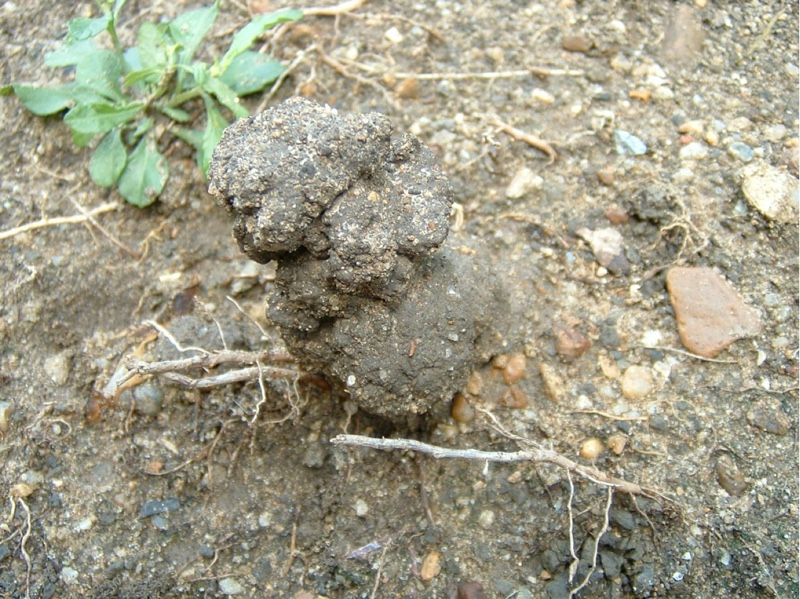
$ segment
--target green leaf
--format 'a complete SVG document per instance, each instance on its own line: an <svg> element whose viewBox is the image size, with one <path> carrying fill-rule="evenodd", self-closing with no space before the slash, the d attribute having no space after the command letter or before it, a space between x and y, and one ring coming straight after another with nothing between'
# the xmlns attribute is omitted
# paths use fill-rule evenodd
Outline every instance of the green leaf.
<svg viewBox="0 0 800 599"><path fill-rule="evenodd" d="M88 146L90 142L94 139L95 135L94 133L88 133L78 132L74 130L70 130L71 136L74 143L76 147L81 148Z"/></svg>
<svg viewBox="0 0 800 599"><path fill-rule="evenodd" d="M185 127L181 127L175 130L175 134L179 139L192 146L197 151L201 150L203 139L203 132Z"/></svg>
<svg viewBox="0 0 800 599"><path fill-rule="evenodd" d="M50 88L15 84L11 86L14 93L28 110L39 116L44 116L53 114L61 111L70 106L72 98L70 92L71 84Z"/></svg>
<svg viewBox="0 0 800 599"><path fill-rule="evenodd" d="M239 96L243 96L261 91L268 85L274 82L286 69L283 65L264 54L252 51L246 51L232 61L229 67L219 78Z"/></svg>
<svg viewBox="0 0 800 599"><path fill-rule="evenodd" d="M212 26L217 16L219 4L218 0L212 6L187 12L180 15L168 25L169 32L174 41L181 47L178 57L178 63L188 66L201 42Z"/></svg>
<svg viewBox="0 0 800 599"><path fill-rule="evenodd" d="M217 74L227 71L234 59L246 51L260 35L277 24L300 19L303 15L302 11L295 9L284 9L274 12L257 16L235 34L232 40L231 45L219 64Z"/></svg>
<svg viewBox="0 0 800 599"><path fill-rule="evenodd" d="M197 163L201 170L204 177L207 177L210 161L214 150L220 140L225 129L228 125L227 121L216 107L210 98L204 97L206 107L207 119L206 129L203 134L200 146L197 149Z"/></svg>
<svg viewBox="0 0 800 599"><path fill-rule="evenodd" d="M122 74L123 66L118 56L112 51L103 49L86 56L77 63L75 79L76 84L88 86L104 97L117 102L124 102L125 98L120 91L119 85Z"/></svg>
<svg viewBox="0 0 800 599"><path fill-rule="evenodd" d="M136 128L130 135L131 139L135 140L149 132L153 128L154 124L153 119L149 118L142 118L139 122Z"/></svg>
<svg viewBox="0 0 800 599"><path fill-rule="evenodd" d="M107 103L77 104L64 118L64 122L72 129L77 132L91 134L106 133L118 125L132 120L143 110L144 106L140 101L120 106Z"/></svg>
<svg viewBox="0 0 800 599"><path fill-rule="evenodd" d="M180 109L167 106L161 106L160 108L161 112L173 120L180 123L188 122L191 118L191 115L185 111Z"/></svg>
<svg viewBox="0 0 800 599"><path fill-rule="evenodd" d="M145 69L140 69L129 72L124 78L122 84L124 88L129 88L141 82L152 83L157 83L163 75L164 69L160 67L152 67Z"/></svg>
<svg viewBox="0 0 800 599"><path fill-rule="evenodd" d="M137 145L133 152L129 156L127 165L118 182L118 188L121 195L130 203L138 207L145 207L155 202L165 185L168 178L168 165L166 159L157 149L152 139L144 137Z"/></svg>
<svg viewBox="0 0 800 599"><path fill-rule="evenodd" d="M66 67L75 65L87 56L100 50L93 39L85 39L62 45L59 49L45 54L44 61L47 66L54 67Z"/></svg>
<svg viewBox="0 0 800 599"><path fill-rule="evenodd" d="M127 152L121 138L121 131L116 127L106 135L95 150L90 163L90 175L95 184L102 187L111 187L116 183L125 167L127 159Z"/></svg>
<svg viewBox="0 0 800 599"><path fill-rule="evenodd" d="M148 22L143 22L139 29L138 36L138 52L142 67L146 69L159 67L163 69L167 64L167 57L164 34L165 30L165 26L161 26Z"/></svg>
<svg viewBox="0 0 800 599"><path fill-rule="evenodd" d="M203 84L203 88L217 98L221 104L228 108L232 112L235 117L240 118L250 115L247 109L239 103L237 94L221 80L210 76Z"/></svg>
<svg viewBox="0 0 800 599"><path fill-rule="evenodd" d="M111 20L111 14L107 13L100 17L94 18L76 18L68 22L68 39L80 41L95 37L106 30Z"/></svg>

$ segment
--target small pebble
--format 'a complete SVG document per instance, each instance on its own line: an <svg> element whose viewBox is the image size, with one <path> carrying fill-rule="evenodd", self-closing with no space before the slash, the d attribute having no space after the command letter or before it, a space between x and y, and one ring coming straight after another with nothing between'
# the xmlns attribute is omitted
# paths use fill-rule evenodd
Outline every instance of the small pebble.
<svg viewBox="0 0 800 599"><path fill-rule="evenodd" d="M503 396L500 400L500 404L506 407L514 409L523 409L527 407L527 397L523 391L516 385L512 385L508 391Z"/></svg>
<svg viewBox="0 0 800 599"><path fill-rule="evenodd" d="M584 227L575 232L589 244L598 263L614 274L627 274L630 270L630 265L624 253L624 240L622 234L616 229L608 227L592 230Z"/></svg>
<svg viewBox="0 0 800 599"><path fill-rule="evenodd" d="M393 44L397 44L403 41L404 37L400 31L396 27L392 27L385 32L384 36L387 40Z"/></svg>
<svg viewBox="0 0 800 599"><path fill-rule="evenodd" d="M507 362L503 368L503 378L506 383L510 385L518 382L526 375L526 356L523 354L514 354L509 357Z"/></svg>
<svg viewBox="0 0 800 599"><path fill-rule="evenodd" d="M451 409L451 415L453 419L460 423L466 424L474 420L475 416L475 412L468 400L463 394L457 393L454 397Z"/></svg>
<svg viewBox="0 0 800 599"><path fill-rule="evenodd" d="M708 130L704 135L704 140L709 146L715 147L719 145L720 141L720 137L718 132L714 130Z"/></svg>
<svg viewBox="0 0 800 599"><path fill-rule="evenodd" d="M618 433L614 433L608 438L607 442L607 446L610 451L617 455L621 455L622 454L627 443L627 438L625 435Z"/></svg>
<svg viewBox="0 0 800 599"><path fill-rule="evenodd" d="M646 103L650 100L652 95L652 91L648 89L632 89L628 94L631 99L635 99Z"/></svg>
<svg viewBox="0 0 800 599"><path fill-rule="evenodd" d="M675 312L680 337L683 344L689 351L704 357L713 358L738 339L757 335L761 328L760 316L756 310L744 304L730 285L712 269L707 267L673 267L667 272L666 283L671 303Z"/></svg>
<svg viewBox="0 0 800 599"><path fill-rule="evenodd" d="M486 595L483 587L479 582L470 581L458 585L457 594L458 599L486 599Z"/></svg>
<svg viewBox="0 0 800 599"><path fill-rule="evenodd" d="M732 496L737 497L743 495L746 491L748 487L744 475L738 469L730 456L726 454L722 454L717 460L716 469L719 484Z"/></svg>
<svg viewBox="0 0 800 599"><path fill-rule="evenodd" d="M543 104L550 105L555 102L555 97L550 93L543 89L539 88L534 88L531 92L531 98Z"/></svg>
<svg viewBox="0 0 800 599"><path fill-rule="evenodd" d="M470 373L470 374L465 390L471 395L475 396L479 396L481 393L483 385L483 377L479 371L475 370Z"/></svg>
<svg viewBox="0 0 800 599"><path fill-rule="evenodd" d="M707 157L709 153L709 151L705 144L698 142L692 142L681 148L679 154L680 160L701 160Z"/></svg>
<svg viewBox="0 0 800 599"><path fill-rule="evenodd" d="M354 507L357 517L365 517L369 510L367 503L362 499L357 499Z"/></svg>
<svg viewBox="0 0 800 599"><path fill-rule="evenodd" d="M4 433L8 432L12 415L14 411L13 404L7 401L0 401L0 433Z"/></svg>
<svg viewBox="0 0 800 599"><path fill-rule="evenodd" d="M644 141L628 132L620 129L616 129L613 134L615 143L616 152L621 155L628 155L637 156L645 154L647 151L647 147Z"/></svg>
<svg viewBox="0 0 800 599"><path fill-rule="evenodd" d="M585 440L581 445L579 453L580 457L589 460L594 460L604 451L604 443L599 439L594 437Z"/></svg>
<svg viewBox="0 0 800 599"><path fill-rule="evenodd" d="M441 553L437 551L433 551L424 558L420 571L420 578L425 582L429 582L441 572Z"/></svg>
<svg viewBox="0 0 800 599"><path fill-rule="evenodd" d="M601 184L609 187L615 185L615 171L612 165L597 171L597 175L598 179Z"/></svg>
<svg viewBox="0 0 800 599"><path fill-rule="evenodd" d="M783 411L778 403L759 402L746 412L746 417L749 424L765 432L779 436L783 436L787 434L791 425L791 420Z"/></svg>
<svg viewBox="0 0 800 599"><path fill-rule="evenodd" d="M140 517L149 517L167 512L168 511L177 511L180 507L180 502L178 498L171 498L164 500L149 500L144 503L140 511Z"/></svg>
<svg viewBox="0 0 800 599"><path fill-rule="evenodd" d="M157 416L161 410L164 398L164 394L159 384L154 379L143 383L133 389L133 397L135 401L134 409L138 414L148 416Z"/></svg>
<svg viewBox="0 0 800 599"><path fill-rule="evenodd" d="M518 199L523 197L535 190L543 188L543 178L537 175L528 167L523 167L515 173L506 191L506 197L510 199Z"/></svg>
<svg viewBox="0 0 800 599"><path fill-rule="evenodd" d="M652 373L650 369L646 367L637 365L632 365L626 369L621 379L622 393L626 399L637 401L642 399L649 395L652 391L654 382Z"/></svg>
<svg viewBox="0 0 800 599"><path fill-rule="evenodd" d="M539 370L545 392L549 400L557 404L562 403L566 396L566 386L564 380L560 377L555 368L545 363L539 363Z"/></svg>
<svg viewBox="0 0 800 599"><path fill-rule="evenodd" d="M773 166L765 164L754 164L742 169L742 191L749 204L764 216L770 220L782 223L797 222L798 210L797 202L798 194L798 180L785 171Z"/></svg>
<svg viewBox="0 0 800 599"><path fill-rule="evenodd" d="M752 161L755 155L753 149L748 145L742 142L737 141L730 144L727 148L727 153L732 157L746 163Z"/></svg>
<svg viewBox="0 0 800 599"><path fill-rule="evenodd" d="M244 592L244 588L233 578L224 578L219 581L219 589L223 594L228 595L236 595L240 594Z"/></svg>
<svg viewBox="0 0 800 599"><path fill-rule="evenodd" d="M675 95L674 91L669 87L665 85L659 85L653 92L653 99L657 101L662 102L668 101L674 99Z"/></svg>
<svg viewBox="0 0 800 599"><path fill-rule="evenodd" d="M65 351L45 358L44 369L48 377L55 383L60 386L66 384L69 378L71 369L71 351Z"/></svg>
<svg viewBox="0 0 800 599"><path fill-rule="evenodd" d="M590 40L586 36L579 34L575 34L571 35L565 35L562 39L562 47L566 50L572 52L585 53L589 51L592 45Z"/></svg>
<svg viewBox="0 0 800 599"><path fill-rule="evenodd" d="M419 93L418 79L407 78L400 81L395 88L395 92L400 98L407 99L414 99L418 97Z"/></svg>
<svg viewBox="0 0 800 599"><path fill-rule="evenodd" d="M483 510L479 516L478 520L478 524L483 528L488 530L493 526L495 519L495 515L493 511L489 510Z"/></svg>
<svg viewBox="0 0 800 599"><path fill-rule="evenodd" d="M555 348L556 352L562 359L571 360L580 356L588 350L591 346L591 341L578 331L570 327L562 325L557 325L554 327L555 343Z"/></svg>

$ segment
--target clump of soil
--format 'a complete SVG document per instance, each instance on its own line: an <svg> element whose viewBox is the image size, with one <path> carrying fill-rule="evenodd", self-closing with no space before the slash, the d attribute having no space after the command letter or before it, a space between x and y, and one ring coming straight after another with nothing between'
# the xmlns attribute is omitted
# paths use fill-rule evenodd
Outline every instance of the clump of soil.
<svg viewBox="0 0 800 599"><path fill-rule="evenodd" d="M268 316L277 324L290 350L308 366L325 371L344 383L353 398L368 411L395 418L426 412L438 401L449 399L464 383L473 364L490 353L486 314L497 315L503 298L486 262L468 247L442 247L448 234L453 191L433 153L410 134L392 138L393 127L388 118L376 113L345 116L304 98L294 98L257 116L238 121L227 130L214 154L210 170L210 191L234 217L234 233L242 251L257 262L278 261L276 288L269 298Z"/></svg>

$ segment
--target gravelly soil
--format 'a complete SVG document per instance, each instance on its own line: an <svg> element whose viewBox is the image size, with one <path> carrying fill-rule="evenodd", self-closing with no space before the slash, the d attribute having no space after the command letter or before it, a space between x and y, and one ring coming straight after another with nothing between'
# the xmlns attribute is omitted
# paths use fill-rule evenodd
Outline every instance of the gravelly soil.
<svg viewBox="0 0 800 599"><path fill-rule="evenodd" d="M433 3L368 2L348 16L306 18L269 46L287 64L306 51L272 101L302 94L346 112L378 110L435 149L453 183L465 219L458 236L481 238L497 260L524 343L507 350L527 355L527 373L512 394L495 367L481 366L482 388L473 403L489 408L508 430L577 460L584 439L626 439L620 455L605 449L593 462L605 472L659 489L666 502L615 495L593 575L580 597L788 597L797 595L797 475L798 223L768 220L749 205L741 192L742 143L755 152L753 160L797 173L797 4L756 2L450 2ZM518 447L479 419L459 425L442 405L419 429L405 430L357 410L320 378L307 377L295 387L281 379L226 386L212 391L188 391L152 379L121 396L116 406L95 401L126 356L166 357L170 349L143 321L156 320L186 343L221 349L217 322L230 348L261 349L275 344L249 317L265 326L263 299L272 287L274 268L252 265L236 248L225 211L215 206L186 151L175 146L171 182L158 205L143 211L122 205L96 218L103 228L74 224L44 227L1 240L0 401L14 408L0 444L0 479L6 500L0 518L0 597L79 597L456 597L458 584L480 582L487 597L566 597L585 577L605 515L606 489L575 479L571 515L577 571L569 581L570 484L563 470L551 466L448 461L330 446L338 433L412 437L439 445L513 451ZM46 217L69 216L120 198L93 187L86 172L90 153L75 148L59 119L34 119L13 99L2 99L0 232ZM760 335L739 341L711 362L684 355L664 283L665 269L671 265L714 267L762 317ZM41 69L42 55L55 46L68 20L89 10L89 5L21 1L0 6L3 81L52 82L62 75ZM603 268L578 232L610 227L622 234L626 268ZM634 364L653 374L653 390L638 402L623 398L618 374ZM211 55L227 44L226 33L246 16L240 7L225 1ZM124 11L134 21L175 14L173 3L132 2ZM592 342L587 352L568 360L555 349L560 329ZM498 120L550 142L557 160L499 130ZM643 155L620 154L613 133L622 129L647 144ZM411 80L402 73L495 75ZM506 193L515 177L523 193Z"/></svg>

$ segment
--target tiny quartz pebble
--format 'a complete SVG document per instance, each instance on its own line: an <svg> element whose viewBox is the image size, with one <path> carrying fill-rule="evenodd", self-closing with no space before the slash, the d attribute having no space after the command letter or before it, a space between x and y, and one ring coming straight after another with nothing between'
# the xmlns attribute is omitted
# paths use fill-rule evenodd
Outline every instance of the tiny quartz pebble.
<svg viewBox="0 0 800 599"><path fill-rule="evenodd" d="M581 446L579 454L581 458L592 460L596 459L604 450L604 443L599 439L594 437L585 440Z"/></svg>
<svg viewBox="0 0 800 599"><path fill-rule="evenodd" d="M622 377L621 383L622 387L622 393L625 398L631 400L640 400L649 395L653 388L653 376L650 368L634 365L627 368Z"/></svg>

